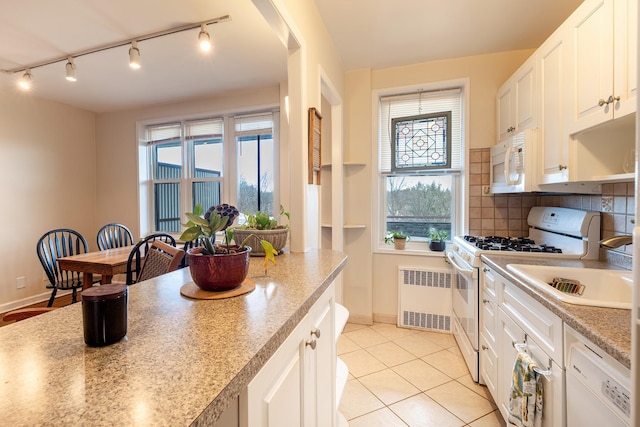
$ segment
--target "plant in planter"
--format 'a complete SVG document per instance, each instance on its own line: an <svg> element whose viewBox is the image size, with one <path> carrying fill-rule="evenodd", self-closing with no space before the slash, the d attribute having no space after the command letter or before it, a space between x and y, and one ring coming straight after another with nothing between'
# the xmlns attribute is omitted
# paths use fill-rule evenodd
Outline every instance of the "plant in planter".
<svg viewBox="0 0 640 427"><path fill-rule="evenodd" d="M236 226L233 230L235 237L240 241L246 240L250 235L254 235L261 239L269 242L278 254L282 253L282 249L286 246L289 228L288 225L279 224L278 219L270 217L269 213L258 211L255 214L251 213L246 213L246 223L240 226ZM264 248L256 245L252 247L250 239L249 244L252 248L251 256L260 256L264 255ZM280 205L280 216L286 216L289 220L290 214Z"/></svg>
<svg viewBox="0 0 640 427"><path fill-rule="evenodd" d="M444 251L446 245L446 241L448 237L447 231L443 230L438 230L432 227L429 232L429 236L431 240L429 246L430 250L435 251Z"/></svg>
<svg viewBox="0 0 640 427"><path fill-rule="evenodd" d="M193 213L185 213L189 222L182 224L187 228L179 238L184 241L199 239L203 242L204 246L191 249L187 252L189 267L194 283L203 290L210 291L230 290L241 285L245 279L248 272L250 248L246 244L247 240L252 238L259 240L257 236L253 235L249 236L239 244L231 245L230 243L233 238L233 230L228 228L238 215L238 210L233 206L226 204L222 204L210 208L203 217L201 204L196 206ZM260 241L265 253L265 275L269 260L275 264L275 251L268 241ZM215 244L216 234L224 230L224 239L222 244Z"/></svg>
<svg viewBox="0 0 640 427"><path fill-rule="evenodd" d="M395 249L405 249L406 242L410 240L410 236L400 231L393 230L388 232L384 239L385 244L394 244Z"/></svg>

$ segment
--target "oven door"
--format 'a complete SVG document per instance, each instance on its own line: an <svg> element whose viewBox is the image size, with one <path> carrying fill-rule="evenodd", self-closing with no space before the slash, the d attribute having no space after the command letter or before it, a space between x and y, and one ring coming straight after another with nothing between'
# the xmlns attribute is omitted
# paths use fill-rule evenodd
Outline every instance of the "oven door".
<svg viewBox="0 0 640 427"><path fill-rule="evenodd" d="M455 276L453 282L453 293L452 297L454 322L453 332L472 377L476 383L479 380L479 269L466 262L455 252L447 252L447 258L454 268Z"/></svg>

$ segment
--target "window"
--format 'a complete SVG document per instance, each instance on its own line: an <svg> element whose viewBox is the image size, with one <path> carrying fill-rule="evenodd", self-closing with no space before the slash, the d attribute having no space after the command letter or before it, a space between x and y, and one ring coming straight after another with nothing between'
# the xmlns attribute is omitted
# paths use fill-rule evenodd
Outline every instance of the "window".
<svg viewBox="0 0 640 427"><path fill-rule="evenodd" d="M456 233L456 206L460 205L460 175L462 167L462 149L463 133L462 120L463 90L457 88L430 92L417 91L413 93L380 97L379 107L379 155L381 239L388 232L394 230L401 231L411 236L412 241L424 241L428 238L430 229L445 230L450 238Z"/></svg>
<svg viewBox="0 0 640 427"><path fill-rule="evenodd" d="M254 212L259 211L274 213L274 185L275 181L274 160L275 151L273 133L273 121L271 113L238 117L235 118L235 132L237 148L238 170L238 202L237 206L240 212Z"/></svg>
<svg viewBox="0 0 640 427"><path fill-rule="evenodd" d="M197 204L201 204L204 208L226 202L237 206L242 211L262 209L273 213L273 202L278 199L275 174L276 166L274 162L277 147L273 119L278 117L277 113L269 112L259 114L211 118L150 125L145 127L148 159L149 197L141 197L141 210L143 217L148 215L148 231L180 233L185 212L192 211ZM231 135L225 135L224 129L232 129ZM141 185L146 180L142 174Z"/></svg>

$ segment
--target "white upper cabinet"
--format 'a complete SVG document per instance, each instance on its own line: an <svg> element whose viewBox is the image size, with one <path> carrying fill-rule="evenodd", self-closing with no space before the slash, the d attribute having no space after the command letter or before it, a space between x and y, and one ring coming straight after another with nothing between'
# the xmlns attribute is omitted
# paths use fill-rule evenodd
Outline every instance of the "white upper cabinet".
<svg viewBox="0 0 640 427"><path fill-rule="evenodd" d="M536 127L536 106L537 100L536 93L535 58L532 56L515 72L511 78L504 83L498 91L497 96L497 122L498 140L500 141L519 131Z"/></svg>
<svg viewBox="0 0 640 427"><path fill-rule="evenodd" d="M586 0L568 19L565 24L568 32L566 55L565 91L567 116L566 118L567 134L571 135L594 126L636 111L635 102L637 83L636 71L637 45L637 0Z"/></svg>
<svg viewBox="0 0 640 427"><path fill-rule="evenodd" d="M569 140L563 128L563 89L564 67L563 63L566 47L565 33L562 27L549 37L537 51L538 65L540 105L539 116L539 133L541 140L540 167L540 184L566 182L569 178Z"/></svg>

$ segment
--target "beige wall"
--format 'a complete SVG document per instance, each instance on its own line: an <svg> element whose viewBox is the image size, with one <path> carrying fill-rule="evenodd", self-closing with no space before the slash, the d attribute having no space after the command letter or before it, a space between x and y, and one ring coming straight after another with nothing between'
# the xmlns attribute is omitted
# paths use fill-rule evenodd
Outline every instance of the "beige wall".
<svg viewBox="0 0 640 427"><path fill-rule="evenodd" d="M350 257L344 275L344 293L345 303L352 313L352 320L368 323L376 316L380 321L397 315L397 265L425 265L441 266L442 257L373 253L372 230L376 225L372 223L372 191L362 191L363 187L375 189L376 165L371 163L377 144L373 139L372 122L372 91L383 90L451 80L469 79L469 100L468 135L471 148L489 147L495 144L496 107L495 96L500 85L532 54L533 49L431 62L377 70L364 69L348 71L346 75L345 161L364 162L368 165L345 176L345 223L366 223L366 230L350 230L345 239L345 249Z"/></svg>
<svg viewBox="0 0 640 427"><path fill-rule="evenodd" d="M4 224L0 244L0 312L30 303L48 297L50 292L45 289L44 273L36 255L36 243L42 234L53 228L73 228L84 235L91 248L95 248L95 223L96 149L93 113L37 98L32 94L16 93L9 89L0 93L0 188L2 192L3 207L0 211L0 220ZM17 289L15 279L19 277L25 277L26 288Z"/></svg>

